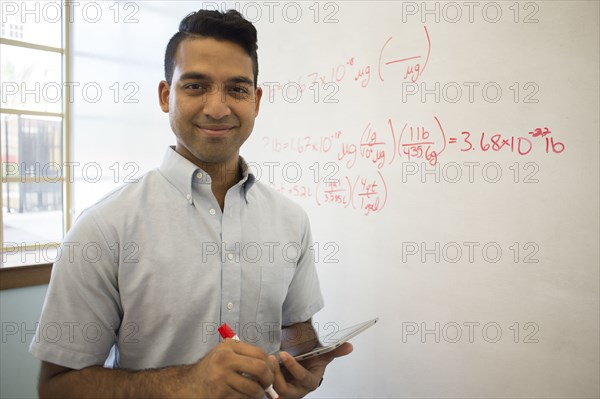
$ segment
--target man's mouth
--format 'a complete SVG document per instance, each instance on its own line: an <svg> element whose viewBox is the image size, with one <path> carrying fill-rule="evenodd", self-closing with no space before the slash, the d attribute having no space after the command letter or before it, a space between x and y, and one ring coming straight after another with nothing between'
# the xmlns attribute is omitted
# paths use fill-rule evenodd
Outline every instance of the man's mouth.
<svg viewBox="0 0 600 399"><path fill-rule="evenodd" d="M230 125L196 125L196 127L206 134L212 136L221 136L227 134L230 130L234 128L234 126Z"/></svg>

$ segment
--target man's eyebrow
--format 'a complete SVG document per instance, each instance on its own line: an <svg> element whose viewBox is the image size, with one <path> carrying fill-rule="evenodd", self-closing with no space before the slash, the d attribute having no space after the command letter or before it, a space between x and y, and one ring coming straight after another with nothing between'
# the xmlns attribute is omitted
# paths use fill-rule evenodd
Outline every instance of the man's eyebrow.
<svg viewBox="0 0 600 399"><path fill-rule="evenodd" d="M213 80L207 75L199 72L186 72L179 77L179 80L183 81L184 80L192 80L209 81ZM244 76L235 76L227 79L226 83L242 84L253 85L254 81Z"/></svg>
<svg viewBox="0 0 600 399"><path fill-rule="evenodd" d="M207 75L202 73L196 72L186 72L179 77L179 80L212 80Z"/></svg>
<svg viewBox="0 0 600 399"><path fill-rule="evenodd" d="M232 83L245 84L249 85L253 85L254 83L254 81L244 76L237 76L226 80L228 81L226 82Z"/></svg>

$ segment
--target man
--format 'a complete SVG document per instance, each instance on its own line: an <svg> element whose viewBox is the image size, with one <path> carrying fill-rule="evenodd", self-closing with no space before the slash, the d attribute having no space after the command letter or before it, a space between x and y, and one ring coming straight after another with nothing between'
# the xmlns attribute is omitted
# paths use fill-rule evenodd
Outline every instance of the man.
<svg viewBox="0 0 600 399"><path fill-rule="evenodd" d="M301 341L308 350L317 344L310 320L323 304L311 251L311 233L306 214L296 205L254 179L238 150L251 133L259 108L262 91L257 85L256 29L237 12L200 11L183 19L178 33L168 43L165 59L165 80L159 83L160 108L169 114L171 127L176 137L176 147L168 149L160 167L143 176L138 182L115 190L83 213L65 239L60 260L56 262L37 334L29 350L42 361L39 385L40 397L248 397L261 398L271 383L282 398L303 396L318 387L329 361L352 352L349 343L328 354L299 363L283 351L280 356L282 366L269 354ZM216 329L224 321L237 330L243 342L219 339Z"/></svg>

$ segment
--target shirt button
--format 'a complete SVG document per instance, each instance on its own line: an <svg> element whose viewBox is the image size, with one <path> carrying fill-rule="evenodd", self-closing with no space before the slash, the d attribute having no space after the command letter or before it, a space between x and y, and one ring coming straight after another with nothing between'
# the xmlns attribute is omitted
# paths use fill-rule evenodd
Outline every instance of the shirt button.
<svg viewBox="0 0 600 399"><path fill-rule="evenodd" d="M232 310L234 306L233 303L229 302L226 306L228 310Z"/></svg>
<svg viewBox="0 0 600 399"><path fill-rule="evenodd" d="M197 179L201 179L203 178L203 174L201 173L197 173L196 177Z"/></svg>
<svg viewBox="0 0 600 399"><path fill-rule="evenodd" d="M213 216L217 213L216 212L215 209L210 208L212 209L209 210L209 214Z"/></svg>
<svg viewBox="0 0 600 399"><path fill-rule="evenodd" d="M228 253L228 260L233 261L234 257L234 255L230 253L229 255Z"/></svg>
<svg viewBox="0 0 600 399"><path fill-rule="evenodd" d="M191 194L187 194L186 197L186 198L191 205L192 202L192 198Z"/></svg>

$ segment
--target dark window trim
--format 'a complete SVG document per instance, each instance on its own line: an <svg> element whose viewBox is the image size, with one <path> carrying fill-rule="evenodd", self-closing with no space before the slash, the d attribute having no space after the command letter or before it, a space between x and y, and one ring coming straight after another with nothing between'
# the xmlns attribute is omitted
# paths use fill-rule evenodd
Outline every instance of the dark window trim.
<svg viewBox="0 0 600 399"><path fill-rule="evenodd" d="M30 265L26 266L6 267L0 268L0 290L26 287L31 286L48 284L52 268L51 262L46 264Z"/></svg>

